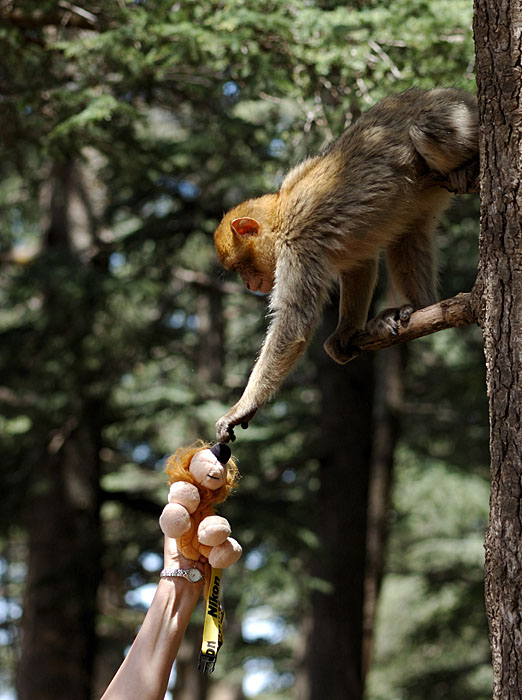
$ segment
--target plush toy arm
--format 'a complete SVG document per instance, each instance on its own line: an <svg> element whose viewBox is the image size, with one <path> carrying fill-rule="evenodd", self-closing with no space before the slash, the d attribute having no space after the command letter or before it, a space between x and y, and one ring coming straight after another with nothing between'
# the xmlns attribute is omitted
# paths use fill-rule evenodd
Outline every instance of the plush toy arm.
<svg viewBox="0 0 522 700"><path fill-rule="evenodd" d="M187 510L184 506L176 503L169 503L164 508L159 520L160 527L164 534L169 537L177 539L178 538L190 529L191 523L189 512Z"/></svg>
<svg viewBox="0 0 522 700"><path fill-rule="evenodd" d="M223 517L215 515L211 515L204 518L199 525L198 530L198 541L205 545L214 546L222 544L231 533L231 528L229 522Z"/></svg>
<svg viewBox="0 0 522 700"><path fill-rule="evenodd" d="M198 489L195 485L185 481L177 481L170 486L168 500L169 503L175 503L184 506L190 514L194 513L200 502L200 497Z"/></svg>
<svg viewBox="0 0 522 700"><path fill-rule="evenodd" d="M168 536L174 538L179 538L190 529L191 523L190 516L197 508L200 502L200 496L197 487L188 482L180 481L173 483L169 490L168 503L165 507L160 518L160 526L163 532Z"/></svg>
<svg viewBox="0 0 522 700"><path fill-rule="evenodd" d="M236 562L240 557L242 553L241 545L233 538L229 537L222 544L212 548L208 558L210 565L215 568L227 568Z"/></svg>
<svg viewBox="0 0 522 700"><path fill-rule="evenodd" d="M234 538L229 537L231 530L228 520L220 516L213 515L204 518L201 522L198 528L198 541L204 545L209 545L212 547L208 557L209 562L213 568L225 568L231 566L241 557L242 549L238 542Z"/></svg>

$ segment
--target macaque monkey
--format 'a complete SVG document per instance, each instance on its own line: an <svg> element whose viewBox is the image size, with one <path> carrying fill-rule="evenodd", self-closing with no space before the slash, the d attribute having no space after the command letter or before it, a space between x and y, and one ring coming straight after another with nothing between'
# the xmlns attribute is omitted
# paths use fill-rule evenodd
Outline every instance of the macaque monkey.
<svg viewBox="0 0 522 700"><path fill-rule="evenodd" d="M214 235L218 256L225 269L239 272L248 290L270 294L271 321L260 353L241 399L215 424L219 441L235 440L233 428L241 423L245 428L259 407L274 394L309 342L328 293L336 279L340 284L339 322L336 329L324 344L326 352L338 363L347 363L357 352L349 343L354 333L365 326L377 275L379 253L385 250L391 282L407 303L398 309L388 309L367 324L370 331L396 333L400 324L407 321L412 311L436 302L436 269L432 235L440 215L450 202L450 194L436 183L478 156L477 104L471 95L453 88L428 90L414 89L386 98L364 114L322 153L299 164L287 174L278 192L243 202L225 215Z"/></svg>

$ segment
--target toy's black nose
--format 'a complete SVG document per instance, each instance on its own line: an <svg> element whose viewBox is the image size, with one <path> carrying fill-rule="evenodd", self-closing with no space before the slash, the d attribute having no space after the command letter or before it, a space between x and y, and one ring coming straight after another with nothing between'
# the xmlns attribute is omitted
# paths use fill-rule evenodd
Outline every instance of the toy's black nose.
<svg viewBox="0 0 522 700"><path fill-rule="evenodd" d="M231 449L227 444L223 443L216 443L211 449L211 451L222 465L226 464L230 458L231 454Z"/></svg>

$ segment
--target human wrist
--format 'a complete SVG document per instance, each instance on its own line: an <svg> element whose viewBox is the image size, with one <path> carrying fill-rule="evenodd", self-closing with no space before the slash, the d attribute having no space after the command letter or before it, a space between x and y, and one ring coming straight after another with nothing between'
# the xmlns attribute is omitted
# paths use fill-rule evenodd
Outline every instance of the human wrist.
<svg viewBox="0 0 522 700"><path fill-rule="evenodd" d="M181 606L185 602L191 606L195 603L199 597L203 583L193 583L181 577L164 577L159 579L158 584L158 591L162 591L169 597L174 596L178 601Z"/></svg>
<svg viewBox="0 0 522 700"><path fill-rule="evenodd" d="M160 573L160 578L165 578L169 579L174 578L181 578L188 581L193 584L204 581L204 574L198 567L182 567L177 566L173 567L164 567Z"/></svg>

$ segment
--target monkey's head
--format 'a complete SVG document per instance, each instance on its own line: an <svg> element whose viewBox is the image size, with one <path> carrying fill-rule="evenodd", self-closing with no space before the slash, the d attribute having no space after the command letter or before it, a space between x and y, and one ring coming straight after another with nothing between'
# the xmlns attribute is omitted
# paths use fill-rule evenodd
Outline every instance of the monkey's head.
<svg viewBox="0 0 522 700"><path fill-rule="evenodd" d="M224 268L239 273L246 287L253 292L269 293L273 289L276 263L274 244L275 215L277 208L277 195L270 194L262 197L244 202L225 214L214 235L214 241L219 259Z"/></svg>

